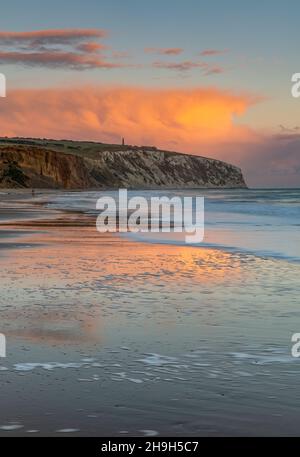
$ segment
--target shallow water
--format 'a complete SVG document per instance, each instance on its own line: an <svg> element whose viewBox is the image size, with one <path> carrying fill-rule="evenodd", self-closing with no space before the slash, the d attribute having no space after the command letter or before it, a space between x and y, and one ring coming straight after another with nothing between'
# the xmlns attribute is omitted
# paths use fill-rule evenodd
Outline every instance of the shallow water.
<svg viewBox="0 0 300 457"><path fill-rule="evenodd" d="M251 253L248 242L247 253L236 245L234 250L205 248L176 244L144 243L116 234L99 234L94 227L65 225L26 226L26 232L19 223L4 230L18 231L19 237L4 237L7 246L0 253L0 304L1 320L0 331L7 336L7 358L0 359L0 435L95 435L100 436L195 435L299 435L300 405L298 390L300 360L291 356L291 334L300 332L299 283L300 265L285 252L282 257ZM297 218L297 202L293 202L292 216L285 216L280 224L292 232ZM70 200L74 194L55 195L50 208ZM227 191L228 199L247 200L244 190L238 198L237 191ZM212 191L210 199L219 201L221 192ZM230 231L236 224L230 224L231 214L224 211ZM278 194L272 201L276 208L280 206ZM258 228L264 233L268 231L266 224ZM294 197L285 193L285 198L289 203ZM261 212L253 210L254 217Z"/></svg>
<svg viewBox="0 0 300 457"><path fill-rule="evenodd" d="M225 250L249 253L264 256L282 258L300 262L300 189L272 189L250 190L246 189L220 190L194 190L128 191L128 199L137 196L144 196L150 203L150 198L166 196L170 198L176 196L183 197L190 197L203 196L205 200L205 233L204 242L199 245ZM101 195L109 195L117 199L118 195L114 190L104 192L95 192L65 193L52 198L48 205L48 208L80 210L89 214L97 215L96 202ZM171 235L150 233L148 234L134 234L135 239L143 241L160 242L176 244L185 244L185 240Z"/></svg>

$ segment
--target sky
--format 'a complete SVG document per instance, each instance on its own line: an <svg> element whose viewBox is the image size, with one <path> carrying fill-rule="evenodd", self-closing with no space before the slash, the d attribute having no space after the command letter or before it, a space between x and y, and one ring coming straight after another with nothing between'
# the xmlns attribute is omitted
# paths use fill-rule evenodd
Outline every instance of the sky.
<svg viewBox="0 0 300 457"><path fill-rule="evenodd" d="M300 98L292 98L292 74L300 72L299 35L300 3L296 0L287 2L264 0L249 2L214 0L159 1L115 0L58 1L44 2L33 0L21 1L12 0L0 8L0 72L5 75L7 83L7 98L0 98L0 135L75 139L119 143L124 136L127 144L154 145L161 148L212 157L230 162L242 168L248 185L252 187L300 187Z"/></svg>

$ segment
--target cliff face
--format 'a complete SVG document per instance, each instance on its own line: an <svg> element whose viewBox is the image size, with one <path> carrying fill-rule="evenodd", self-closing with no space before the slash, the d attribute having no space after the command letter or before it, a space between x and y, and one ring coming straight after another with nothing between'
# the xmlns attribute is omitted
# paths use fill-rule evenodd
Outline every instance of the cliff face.
<svg viewBox="0 0 300 457"><path fill-rule="evenodd" d="M25 187L79 189L105 187L148 188L165 187L234 188L246 187L241 170L234 166L217 160L159 150L152 148L124 147L117 151L116 147L98 150L94 145L93 154L85 153L83 149L79 149L72 145L74 152L55 150L50 147L44 147L31 141L26 144L11 143L7 140L4 144L0 144L0 187ZM60 144L56 142L57 150Z"/></svg>
<svg viewBox="0 0 300 457"><path fill-rule="evenodd" d="M67 155L54 151L37 147L27 146L9 146L0 148L0 187L21 187L60 188L84 188L91 186L91 181L83 159L74 155Z"/></svg>
<svg viewBox="0 0 300 457"><path fill-rule="evenodd" d="M98 160L86 159L90 173L92 177L106 186L119 187L182 187L245 187L245 183L240 169L231 165L218 161L195 156L173 153L155 150L128 150L130 151L112 152L108 151L101 154Z"/></svg>

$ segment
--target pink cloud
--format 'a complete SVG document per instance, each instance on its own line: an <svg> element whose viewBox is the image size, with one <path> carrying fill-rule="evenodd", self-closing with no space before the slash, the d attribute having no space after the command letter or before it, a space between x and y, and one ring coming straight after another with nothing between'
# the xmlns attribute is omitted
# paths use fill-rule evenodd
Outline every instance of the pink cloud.
<svg viewBox="0 0 300 457"><path fill-rule="evenodd" d="M29 52L25 53L21 52L0 52L0 59L3 64L19 64L29 66L40 66L56 68L60 67L73 69L74 70L80 70L96 68L110 69L113 68L120 68L121 65L107 61L103 58L79 54L71 52L52 51L38 52Z"/></svg>
<svg viewBox="0 0 300 457"><path fill-rule="evenodd" d="M2 47L0 54L1 63L6 64L14 64L30 66L42 66L56 68L67 68L75 70L81 70L95 68L118 68L123 66L110 61L98 52L107 50L107 46L97 41L106 36L106 32L100 29L66 29L64 30L45 30L29 32L0 32L0 44Z"/></svg>
<svg viewBox="0 0 300 457"><path fill-rule="evenodd" d="M44 30L24 32L8 32L0 31L0 44L10 45L28 42L35 46L46 44L65 44L92 38L102 38L106 36L106 31L99 29L52 29L48 30Z"/></svg>
<svg viewBox="0 0 300 457"><path fill-rule="evenodd" d="M223 50L211 49L206 49L199 53L200 56L212 56L221 55L227 53L228 51L227 49Z"/></svg>
<svg viewBox="0 0 300 457"><path fill-rule="evenodd" d="M231 160L234 155L235 163L242 168L247 180L249 186L258 187L300 187L300 157L299 153L300 147L300 135L290 134L280 135L276 135L265 133L259 133L253 131L248 141L244 142L235 142L224 144L220 144L217 149L212 150L212 154L217 156L222 160Z"/></svg>
<svg viewBox="0 0 300 457"><path fill-rule="evenodd" d="M76 46L76 49L85 53L95 53L101 50L107 49L107 46L104 45L99 43L93 42L85 42L87 43L82 43Z"/></svg>
<svg viewBox="0 0 300 457"><path fill-rule="evenodd" d="M207 62L198 62L187 60L188 61L176 62L169 62L157 61L153 63L153 67L164 69L174 70L182 72L191 70L197 68L201 69L204 75L219 74L223 72L224 68L220 66L206 63Z"/></svg>
<svg viewBox="0 0 300 457"><path fill-rule="evenodd" d="M148 53L154 53L164 55L178 55L182 53L184 49L180 48L145 48L145 52Z"/></svg>

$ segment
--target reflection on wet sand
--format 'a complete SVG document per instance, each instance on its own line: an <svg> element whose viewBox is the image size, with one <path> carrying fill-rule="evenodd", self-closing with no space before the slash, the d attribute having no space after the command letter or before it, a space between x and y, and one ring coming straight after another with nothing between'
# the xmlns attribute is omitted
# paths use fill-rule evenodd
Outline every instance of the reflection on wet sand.
<svg viewBox="0 0 300 457"><path fill-rule="evenodd" d="M33 343L52 344L78 344L88 342L101 342L101 320L94 315L88 316L77 307L76 312L68 312L67 307L62 305L65 311L60 311L56 309L52 312L48 309L43 311L40 309L27 307L22 313L14 311L8 311L4 313L4 318L1 319L1 328L5 329L6 336L29 340ZM71 304L68 308L72 308Z"/></svg>
<svg viewBox="0 0 300 457"><path fill-rule="evenodd" d="M228 254L208 249L195 249L191 247L154 246L125 240L116 235L100 234L92 227L86 226L71 228L69 220L58 228L51 225L51 232L48 223L43 224L39 220L37 232L35 222L28 223L26 235L19 234L17 241L13 237L9 243L23 248L5 252L5 257L10 259L10 267L3 271L0 283L6 298L2 305L1 324L9 336L29 339L33 342L75 344L88 341L100 342L103 336L101 314L114 309L112 298L114 291L121 295L134 283L138 290L142 285L144 290L154 287L160 277L164 284L180 285L181 291L188 287L191 282L206 285L239 275L240 260L238 256L234 258ZM18 233L19 225L11 225L9 230ZM123 312L116 304L115 312ZM170 322L172 321L172 312L169 308ZM169 319L164 318L165 325ZM193 294L192 288L188 293ZM134 299L133 306L137 304Z"/></svg>
<svg viewBox="0 0 300 457"><path fill-rule="evenodd" d="M298 434L299 413L294 406L299 371L285 341L299 314L298 294L294 293L299 284L299 265L271 260L248 255L187 246L143 243L114 234L99 235L90 219L74 214L60 216L58 224L45 220L7 224L0 230L6 246L0 251L0 304L1 320L0 331L8 336L8 356L0 365L0 434L24 434L33 429L44 435L60 434L62 430L76 430L76 434L102 436L140 435L147 429L166 436L220 435L269 433Z"/></svg>

